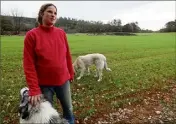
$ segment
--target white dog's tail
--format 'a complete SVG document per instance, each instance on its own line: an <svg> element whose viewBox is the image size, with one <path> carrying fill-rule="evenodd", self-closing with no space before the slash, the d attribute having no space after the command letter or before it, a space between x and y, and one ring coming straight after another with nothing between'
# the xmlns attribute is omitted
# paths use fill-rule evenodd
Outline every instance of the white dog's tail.
<svg viewBox="0 0 176 124"><path fill-rule="evenodd" d="M104 68L108 71L112 71L110 68L109 69L106 61L105 59L104 61Z"/></svg>

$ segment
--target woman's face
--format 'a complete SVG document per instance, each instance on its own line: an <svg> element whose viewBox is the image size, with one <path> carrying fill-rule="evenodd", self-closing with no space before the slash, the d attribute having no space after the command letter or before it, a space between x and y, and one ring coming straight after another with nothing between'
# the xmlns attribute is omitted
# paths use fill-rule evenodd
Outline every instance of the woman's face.
<svg viewBox="0 0 176 124"><path fill-rule="evenodd" d="M55 7L53 6L49 6L44 12L42 16L42 21L44 26L45 25L50 26L55 24L57 16L57 12Z"/></svg>

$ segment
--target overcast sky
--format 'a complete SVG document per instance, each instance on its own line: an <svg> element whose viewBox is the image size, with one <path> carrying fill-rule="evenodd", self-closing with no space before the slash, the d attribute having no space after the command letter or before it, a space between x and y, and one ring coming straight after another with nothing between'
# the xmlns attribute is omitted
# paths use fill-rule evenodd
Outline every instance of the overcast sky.
<svg viewBox="0 0 176 124"><path fill-rule="evenodd" d="M36 18L37 16L38 11L40 7L43 3L49 3L47 2L53 3L57 6L58 10L58 17L62 16L63 17L67 17L86 20L101 21L105 23L115 18L116 19L121 19L123 25L130 22L134 22L137 21L142 29L145 29L158 30L164 26L168 21L172 21L175 20L175 10L176 2L174 1L1 1L1 14L8 14L12 9L16 9L26 17L32 17Z"/></svg>

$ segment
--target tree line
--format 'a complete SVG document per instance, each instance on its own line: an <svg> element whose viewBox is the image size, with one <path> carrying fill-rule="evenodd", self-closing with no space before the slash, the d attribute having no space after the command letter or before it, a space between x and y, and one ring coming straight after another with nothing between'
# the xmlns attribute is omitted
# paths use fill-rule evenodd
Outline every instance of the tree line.
<svg viewBox="0 0 176 124"><path fill-rule="evenodd" d="M158 31L163 32L176 32L176 18L175 21L170 21L165 24L165 28L163 28Z"/></svg>
<svg viewBox="0 0 176 124"><path fill-rule="evenodd" d="M145 29L145 30L140 28L138 25L138 22L131 22L124 25L122 25L122 21L119 19L114 19L110 21L106 24L100 21L89 21L74 19L75 18L60 17L59 19L58 17L56 24L54 25L63 29L68 33L89 33L96 34L107 33L111 33L113 32L117 34L132 33L138 33L140 32L145 33L154 32L151 30ZM2 35L7 34L16 35L22 33L20 32L25 32L37 26L37 23L35 18L30 18L24 17L17 12L19 11L12 11L12 14L10 15L1 15L1 33ZM160 29L158 32L176 32L176 20L174 21L170 21L165 24L165 28Z"/></svg>

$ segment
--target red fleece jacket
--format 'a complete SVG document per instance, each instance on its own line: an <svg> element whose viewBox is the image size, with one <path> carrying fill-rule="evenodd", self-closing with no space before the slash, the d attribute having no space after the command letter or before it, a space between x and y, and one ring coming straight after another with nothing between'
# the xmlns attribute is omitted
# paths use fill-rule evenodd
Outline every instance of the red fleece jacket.
<svg viewBox="0 0 176 124"><path fill-rule="evenodd" d="M27 84L29 88L29 94L30 96L37 95L41 93L39 85L56 86L62 85L63 84L68 80L72 80L74 76L74 73L72 65L72 59L71 57L67 39L66 34L62 29L52 26L54 27L47 28L41 25L40 26L29 31L26 34L24 42L23 61L23 66Z"/></svg>

